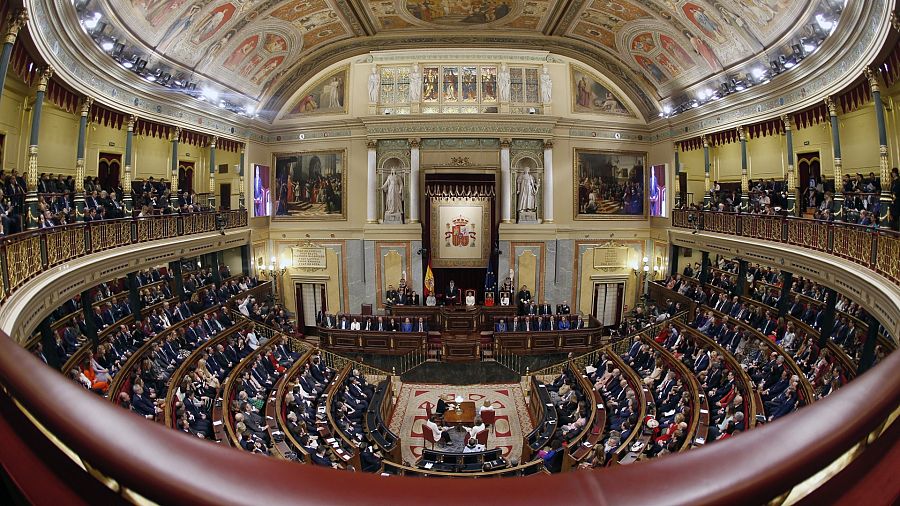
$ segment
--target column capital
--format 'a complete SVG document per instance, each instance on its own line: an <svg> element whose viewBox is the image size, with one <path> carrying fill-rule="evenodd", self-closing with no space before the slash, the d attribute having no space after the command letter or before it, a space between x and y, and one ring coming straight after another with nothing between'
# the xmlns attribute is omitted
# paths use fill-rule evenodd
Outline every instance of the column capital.
<svg viewBox="0 0 900 506"><path fill-rule="evenodd" d="M545 150L552 149L553 147L553 143L552 139L549 139L544 141L543 148Z"/></svg>
<svg viewBox="0 0 900 506"><path fill-rule="evenodd" d="M216 136L210 136L208 143L208 147L211 149L215 149L217 146L218 137Z"/></svg>
<svg viewBox="0 0 900 506"><path fill-rule="evenodd" d="M375 150L377 147L377 142L374 140L369 140L366 145L368 150Z"/></svg>
<svg viewBox="0 0 900 506"><path fill-rule="evenodd" d="M745 142L746 140L746 130L744 126L739 126L736 128L738 135L740 143L741 142Z"/></svg>
<svg viewBox="0 0 900 506"><path fill-rule="evenodd" d="M786 114L781 115L781 117L783 123L785 131L790 131L791 127L790 116Z"/></svg>
<svg viewBox="0 0 900 506"><path fill-rule="evenodd" d="M133 115L129 115L127 122L127 131L132 132L134 131L134 128L137 120L137 116Z"/></svg>
<svg viewBox="0 0 900 506"><path fill-rule="evenodd" d="M878 81L876 72L872 68L871 66L867 66L864 70L864 74L867 80L870 87L872 93L880 93L880 86Z"/></svg>
<svg viewBox="0 0 900 506"><path fill-rule="evenodd" d="M240 154L243 155L246 153L246 145L245 143L241 145L240 150Z"/></svg>
<svg viewBox="0 0 900 506"><path fill-rule="evenodd" d="M825 104L828 109L829 115L833 117L837 116L837 109L833 99L831 96L827 96L824 100Z"/></svg>
<svg viewBox="0 0 900 506"><path fill-rule="evenodd" d="M701 138L703 145L704 149L708 149L709 147L709 140L707 136L706 135L702 135Z"/></svg>
<svg viewBox="0 0 900 506"><path fill-rule="evenodd" d="M7 28L4 37L4 42L7 44L12 44L16 41L18 33L26 24L28 20L28 15L26 9L20 9L9 14L7 22Z"/></svg>
<svg viewBox="0 0 900 506"><path fill-rule="evenodd" d="M900 31L900 19L895 12L891 12L890 17L890 22L893 28L896 30Z"/></svg>
<svg viewBox="0 0 900 506"><path fill-rule="evenodd" d="M509 149L509 148L511 144L511 140L509 139L501 139L500 141L500 145L501 149Z"/></svg>
<svg viewBox="0 0 900 506"><path fill-rule="evenodd" d="M416 138L413 138L408 140L410 148L414 148L418 149L420 145L420 139Z"/></svg>
<svg viewBox="0 0 900 506"><path fill-rule="evenodd" d="M94 100L92 97L87 96L82 100L80 114L84 117L88 116L92 107Z"/></svg>
<svg viewBox="0 0 900 506"><path fill-rule="evenodd" d="M53 70L51 66L47 66L42 69L40 77L38 83L37 92L46 92L49 81L53 74Z"/></svg>
<svg viewBox="0 0 900 506"><path fill-rule="evenodd" d="M178 142L180 138L182 130L181 128L176 126L172 131L171 133L170 140L174 142Z"/></svg>

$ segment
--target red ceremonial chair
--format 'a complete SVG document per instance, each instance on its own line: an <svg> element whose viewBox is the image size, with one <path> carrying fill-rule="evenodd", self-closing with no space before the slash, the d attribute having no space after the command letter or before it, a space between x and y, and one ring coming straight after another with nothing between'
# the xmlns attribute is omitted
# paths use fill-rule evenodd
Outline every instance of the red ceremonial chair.
<svg viewBox="0 0 900 506"><path fill-rule="evenodd" d="M488 435L488 431L487 429L479 431L476 435L476 440L481 444L486 446L484 447L487 447Z"/></svg>
<svg viewBox="0 0 900 506"><path fill-rule="evenodd" d="M493 410L488 410L486 409L481 411L480 415L483 423L488 427L492 429L495 423L496 417L496 412Z"/></svg>
<svg viewBox="0 0 900 506"><path fill-rule="evenodd" d="M433 450L436 442L434 433L430 427L426 425L422 425L423 435L423 447L425 446L425 442L431 442Z"/></svg>
<svg viewBox="0 0 900 506"><path fill-rule="evenodd" d="M433 414L430 402L425 405L426 414L428 420L432 420L433 416Z"/></svg>

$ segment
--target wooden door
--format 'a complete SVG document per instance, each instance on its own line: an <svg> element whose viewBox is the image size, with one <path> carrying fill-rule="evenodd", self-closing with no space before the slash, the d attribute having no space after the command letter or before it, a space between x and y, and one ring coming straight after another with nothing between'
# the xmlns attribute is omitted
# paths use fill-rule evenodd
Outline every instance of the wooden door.
<svg viewBox="0 0 900 506"><path fill-rule="evenodd" d="M178 183L179 193L183 194L184 192L193 193L194 189L193 190L194 171L195 163L192 161L179 161L178 178Z"/></svg>
<svg viewBox="0 0 900 506"><path fill-rule="evenodd" d="M98 165L98 178L103 189L109 190L113 190L119 186L119 177L121 166L121 154L100 152L99 156Z"/></svg>
<svg viewBox="0 0 900 506"><path fill-rule="evenodd" d="M219 187L220 190L219 203L220 208L228 210L231 209L231 183L222 183Z"/></svg>

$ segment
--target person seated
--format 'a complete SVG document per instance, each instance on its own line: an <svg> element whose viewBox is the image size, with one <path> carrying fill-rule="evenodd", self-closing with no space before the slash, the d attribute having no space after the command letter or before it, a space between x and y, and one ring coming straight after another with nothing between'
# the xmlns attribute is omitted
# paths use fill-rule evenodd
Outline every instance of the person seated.
<svg viewBox="0 0 900 506"><path fill-rule="evenodd" d="M357 318L354 317L350 325L350 330L361 330L361 325Z"/></svg>
<svg viewBox="0 0 900 506"><path fill-rule="evenodd" d="M466 306L470 307L474 306L476 302L475 291L473 290L468 290L466 293L465 302Z"/></svg>
<svg viewBox="0 0 900 506"><path fill-rule="evenodd" d="M424 425L427 426L433 431L435 441L447 445L452 443L449 432L451 430L448 428L442 428L436 424L433 420L428 420Z"/></svg>
<svg viewBox="0 0 900 506"><path fill-rule="evenodd" d="M566 315L570 314L570 308L565 300L564 302L563 300L562 304L557 305L556 310L556 314L559 315Z"/></svg>
<svg viewBox="0 0 900 506"><path fill-rule="evenodd" d="M484 304L487 307L491 307L495 306L494 293L489 291L485 293L485 297Z"/></svg>
<svg viewBox="0 0 900 506"><path fill-rule="evenodd" d="M500 319L495 325L495 332L506 332L507 328L506 323L504 319Z"/></svg>
<svg viewBox="0 0 900 506"><path fill-rule="evenodd" d="M482 405L477 408L477 415L481 415L482 411L488 410L489 411L493 411L492 402L486 399L485 399L482 404ZM480 418L479 418L475 420L480 420Z"/></svg>
<svg viewBox="0 0 900 506"><path fill-rule="evenodd" d="M437 305L437 300L435 294L432 292L427 295L426 300L426 306L431 307L433 307Z"/></svg>
<svg viewBox="0 0 900 506"><path fill-rule="evenodd" d="M567 330L571 327L570 326L567 316L562 316L557 325L559 331L560 330Z"/></svg>
<svg viewBox="0 0 900 506"><path fill-rule="evenodd" d="M463 453L472 453L481 452L485 451L485 446L478 443L478 441L474 438L470 438L466 446L463 450Z"/></svg>
<svg viewBox="0 0 900 506"><path fill-rule="evenodd" d="M500 305L503 306L509 306L510 304L510 292L505 291L500 293Z"/></svg>
<svg viewBox="0 0 900 506"><path fill-rule="evenodd" d="M439 397L435 409L435 413L438 417L442 417L448 408L447 403L443 397ZM448 398L451 399L454 397L448 393Z"/></svg>
<svg viewBox="0 0 900 506"><path fill-rule="evenodd" d="M319 466L328 467L339 468L338 464L334 463L328 458L325 455L326 448L325 444L317 447L315 452L310 455L313 464Z"/></svg>
<svg viewBox="0 0 900 506"><path fill-rule="evenodd" d="M476 438L477 434L484 430L486 430L486 426L482 420L480 416L476 416L473 427L466 428L470 438ZM489 400L484 402L489 403ZM481 409L479 406L479 413Z"/></svg>
<svg viewBox="0 0 900 506"><path fill-rule="evenodd" d="M410 318L406 317L404 320L401 324L400 328L401 332L412 332L413 330L413 325L411 322Z"/></svg>
<svg viewBox="0 0 900 506"><path fill-rule="evenodd" d="M428 332L428 327L423 317L419 317L414 329L415 332L419 332L421 333Z"/></svg>

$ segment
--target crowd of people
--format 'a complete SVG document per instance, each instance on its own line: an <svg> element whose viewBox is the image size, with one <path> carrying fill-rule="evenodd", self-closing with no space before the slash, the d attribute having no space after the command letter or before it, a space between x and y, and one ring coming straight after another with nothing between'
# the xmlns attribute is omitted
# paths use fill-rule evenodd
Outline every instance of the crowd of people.
<svg viewBox="0 0 900 506"><path fill-rule="evenodd" d="M837 221L868 226L885 227L900 232L900 173L896 167L890 171L889 191L890 200L887 206L881 201L882 181L871 171L867 177L858 172L852 176L844 174L841 184L843 203L837 204L833 186L811 179L808 186L799 193L798 208L807 212L815 219L827 221ZM748 181L750 191L746 202L742 202L742 194L739 190L723 191L718 181L713 182L709 191L710 202L708 206L695 203L689 206L682 203L679 208L694 210L707 210L723 212L738 212L762 215L788 215L788 195L784 181ZM881 219L886 216L887 223Z"/></svg>
<svg viewBox="0 0 900 506"><path fill-rule="evenodd" d="M384 332L429 332L429 322L423 317L406 317L402 318L377 316L341 314L337 315L321 312L317 316L317 325L327 329Z"/></svg>

